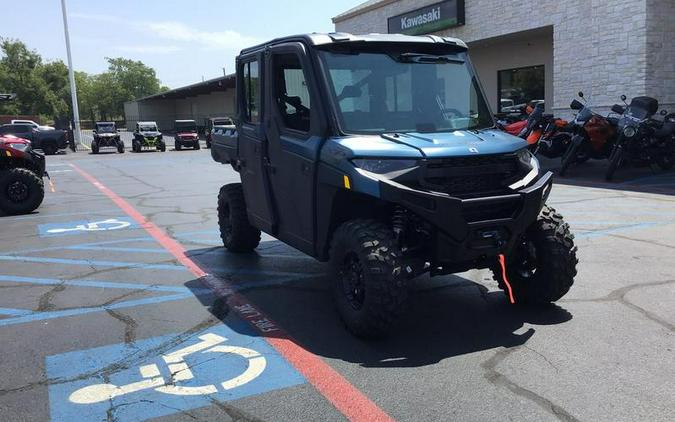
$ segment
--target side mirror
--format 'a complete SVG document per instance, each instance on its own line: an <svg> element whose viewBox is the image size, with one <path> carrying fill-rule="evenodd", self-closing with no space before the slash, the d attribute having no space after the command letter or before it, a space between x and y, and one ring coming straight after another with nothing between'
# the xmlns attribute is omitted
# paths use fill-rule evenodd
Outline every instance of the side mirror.
<svg viewBox="0 0 675 422"><path fill-rule="evenodd" d="M621 94L620 99L625 102L627 98L626 95L622 95Z"/></svg>
<svg viewBox="0 0 675 422"><path fill-rule="evenodd" d="M580 98L584 98L584 94L581 90L580 92L579 90L578 95Z"/></svg>
<svg viewBox="0 0 675 422"><path fill-rule="evenodd" d="M666 116L668 114L667 110L663 109L662 109L660 113L662 116Z"/></svg>

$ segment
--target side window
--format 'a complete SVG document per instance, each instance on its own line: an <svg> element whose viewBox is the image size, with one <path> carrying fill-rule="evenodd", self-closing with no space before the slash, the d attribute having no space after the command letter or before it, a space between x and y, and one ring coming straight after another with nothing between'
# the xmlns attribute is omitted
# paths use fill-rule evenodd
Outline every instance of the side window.
<svg viewBox="0 0 675 422"><path fill-rule="evenodd" d="M259 124L260 100L258 61L252 61L250 62L244 63L244 79L243 81L244 85L245 111L245 121L250 123Z"/></svg>
<svg viewBox="0 0 675 422"><path fill-rule="evenodd" d="M310 127L311 103L307 84L299 58L296 54L289 53L273 55L274 94L277 106L284 125L286 128L309 133Z"/></svg>

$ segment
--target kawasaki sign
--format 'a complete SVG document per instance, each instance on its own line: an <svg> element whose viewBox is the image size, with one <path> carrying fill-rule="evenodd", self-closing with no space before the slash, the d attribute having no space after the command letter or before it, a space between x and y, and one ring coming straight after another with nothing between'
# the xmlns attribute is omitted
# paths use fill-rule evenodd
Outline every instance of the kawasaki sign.
<svg viewBox="0 0 675 422"><path fill-rule="evenodd" d="M447 28L465 24L464 7L464 0L447 0L411 11L388 19L388 33L399 33L411 35L425 34L438 31Z"/></svg>

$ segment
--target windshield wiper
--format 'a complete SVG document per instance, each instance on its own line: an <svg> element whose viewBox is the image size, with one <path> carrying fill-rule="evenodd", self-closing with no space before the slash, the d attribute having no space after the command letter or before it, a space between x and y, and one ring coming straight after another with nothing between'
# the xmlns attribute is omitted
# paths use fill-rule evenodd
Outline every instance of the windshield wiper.
<svg viewBox="0 0 675 422"><path fill-rule="evenodd" d="M396 59L401 62L410 63L458 63L462 64L466 62L462 59L448 56L414 53L401 53Z"/></svg>

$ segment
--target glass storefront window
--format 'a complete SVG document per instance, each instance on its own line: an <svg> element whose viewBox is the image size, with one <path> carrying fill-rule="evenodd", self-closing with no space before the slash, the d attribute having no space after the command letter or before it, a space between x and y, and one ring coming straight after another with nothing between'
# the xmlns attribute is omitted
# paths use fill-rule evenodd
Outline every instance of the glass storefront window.
<svg viewBox="0 0 675 422"><path fill-rule="evenodd" d="M545 69L543 64L535 66L503 70L498 71L498 106L499 112L507 113L510 112L516 112L525 107L528 103L537 102L543 102L545 97Z"/></svg>

